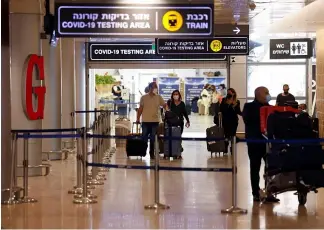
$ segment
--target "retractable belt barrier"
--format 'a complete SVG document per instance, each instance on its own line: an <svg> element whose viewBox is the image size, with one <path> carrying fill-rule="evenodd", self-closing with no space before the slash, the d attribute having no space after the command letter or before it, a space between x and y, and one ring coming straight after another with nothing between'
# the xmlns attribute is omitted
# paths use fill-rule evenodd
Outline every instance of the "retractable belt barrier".
<svg viewBox="0 0 324 230"><path fill-rule="evenodd" d="M103 185L105 180L105 173L110 168L123 169L154 170L155 197L154 204L146 205L144 209L166 209L171 208L167 205L161 204L159 194L160 189L159 180L159 170L170 171L222 172L232 172L232 206L227 209L223 209L221 213L233 213L246 214L248 210L237 207L237 143L272 143L295 144L307 144L324 142L322 138L313 139L285 140L259 139L240 139L233 137L231 141L233 146L232 151L233 159L231 168L210 168L188 167L178 167L160 166L158 139L171 140L196 141L216 142L227 140L223 138L183 138L155 136L155 163L153 166L135 165L110 164L110 159L112 155L112 146L110 142L111 139L139 139L139 136L122 136L110 135L111 127L111 112L105 112L100 114L93 124L93 133L88 133L86 128L74 129L55 129L33 130L12 130L12 159L13 165L11 173L10 198L6 204L31 203L37 201L28 196L28 139L33 138L77 138L77 152L76 156L77 162L77 176L76 186L67 193L75 195L73 202L76 204L89 204L96 203L97 196L91 193L89 189L93 189L95 185ZM24 173L23 186L24 194L21 199L14 198L14 191L17 186L16 172L15 167L17 159L17 141L21 137L24 141L24 161L23 159ZM90 155L88 151L88 139L92 138L92 149ZM61 134L65 132L77 132L74 134ZM88 174L88 167L91 167L91 174ZM93 157L90 163L89 155ZM143 138L144 141L151 138Z"/></svg>

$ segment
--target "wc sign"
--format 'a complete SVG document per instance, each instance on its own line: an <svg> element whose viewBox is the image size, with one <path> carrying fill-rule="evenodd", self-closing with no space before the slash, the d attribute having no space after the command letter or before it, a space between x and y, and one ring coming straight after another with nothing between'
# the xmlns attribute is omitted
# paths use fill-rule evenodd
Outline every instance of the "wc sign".
<svg viewBox="0 0 324 230"><path fill-rule="evenodd" d="M312 44L311 39L306 38L304 39L271 39L270 42L270 59L304 59L312 57Z"/></svg>
<svg viewBox="0 0 324 230"><path fill-rule="evenodd" d="M33 55L29 55L25 63L25 69L24 67L25 72L23 78L23 103L24 111L26 115L29 120L38 120L44 118L44 113L45 99L46 87L42 84L45 79L44 64L44 60L43 56L39 56L35 54L31 54ZM39 81L39 85L35 84Z"/></svg>

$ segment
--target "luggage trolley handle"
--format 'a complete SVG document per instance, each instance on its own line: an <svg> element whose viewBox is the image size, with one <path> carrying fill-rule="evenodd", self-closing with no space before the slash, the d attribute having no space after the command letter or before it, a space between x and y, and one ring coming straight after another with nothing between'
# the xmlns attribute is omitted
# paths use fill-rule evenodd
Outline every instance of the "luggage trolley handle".
<svg viewBox="0 0 324 230"><path fill-rule="evenodd" d="M141 124L137 122L133 122L131 133L134 134L140 134L141 132ZM134 133L134 124L136 127L136 133Z"/></svg>

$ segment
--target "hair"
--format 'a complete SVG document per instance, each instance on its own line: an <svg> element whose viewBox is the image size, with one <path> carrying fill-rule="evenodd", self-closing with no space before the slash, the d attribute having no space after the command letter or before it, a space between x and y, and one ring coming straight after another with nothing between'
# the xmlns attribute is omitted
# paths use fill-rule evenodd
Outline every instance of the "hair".
<svg viewBox="0 0 324 230"><path fill-rule="evenodd" d="M226 91L230 91L234 94L233 97L233 101L235 105L237 102L237 94L234 88L230 88Z"/></svg>
<svg viewBox="0 0 324 230"><path fill-rule="evenodd" d="M181 94L179 90L174 90L171 95L171 101L174 102L174 101L173 97L175 93L178 93L179 95L179 101L183 100L182 99L182 98Z"/></svg>
<svg viewBox="0 0 324 230"><path fill-rule="evenodd" d="M148 86L149 90L151 90L155 87L153 86L156 86L156 82L151 82L151 84L150 82Z"/></svg>
<svg viewBox="0 0 324 230"><path fill-rule="evenodd" d="M221 86L224 90L226 88L225 85L226 84L220 84L220 88Z"/></svg>
<svg viewBox="0 0 324 230"><path fill-rule="evenodd" d="M284 84L283 87L284 89L284 87L288 87L289 89L289 85L288 84Z"/></svg>

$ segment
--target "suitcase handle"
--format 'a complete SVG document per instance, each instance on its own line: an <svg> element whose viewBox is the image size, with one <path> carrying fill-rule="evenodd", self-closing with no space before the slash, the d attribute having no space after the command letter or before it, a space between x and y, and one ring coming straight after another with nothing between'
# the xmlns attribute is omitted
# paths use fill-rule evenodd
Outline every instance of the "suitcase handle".
<svg viewBox="0 0 324 230"><path fill-rule="evenodd" d="M134 125L136 125L136 134L140 134L141 132L141 124L136 122L133 122L132 127L131 134L135 134L134 131Z"/></svg>
<svg viewBox="0 0 324 230"><path fill-rule="evenodd" d="M218 113L219 127L222 128L223 127L222 120L222 113L220 112Z"/></svg>

